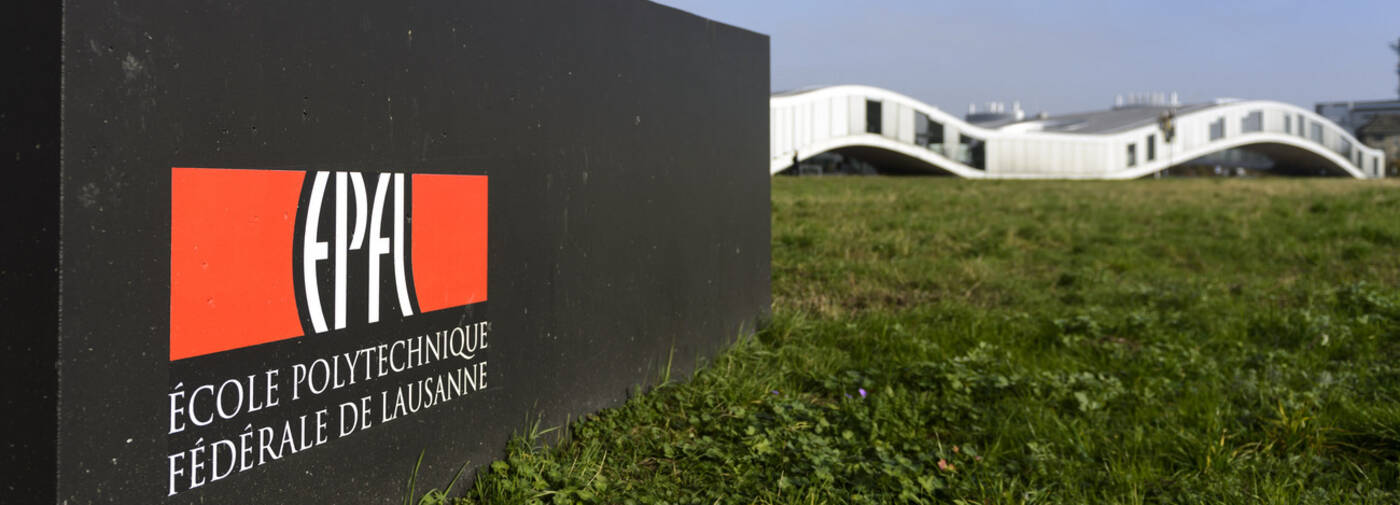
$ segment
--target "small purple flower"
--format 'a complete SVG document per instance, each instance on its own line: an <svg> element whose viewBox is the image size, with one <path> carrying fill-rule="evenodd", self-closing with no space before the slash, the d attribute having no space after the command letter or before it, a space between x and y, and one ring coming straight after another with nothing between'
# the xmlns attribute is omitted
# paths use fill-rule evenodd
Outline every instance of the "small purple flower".
<svg viewBox="0 0 1400 505"><path fill-rule="evenodd" d="M864 388L860 388L859 387L858 392L861 398L863 398L867 397L867 392Z"/></svg>
<svg viewBox="0 0 1400 505"><path fill-rule="evenodd" d="M845 398L849 399L854 398L849 394L844 394Z"/></svg>
<svg viewBox="0 0 1400 505"><path fill-rule="evenodd" d="M778 395L781 393L777 390L772 390L769 392L773 395Z"/></svg>

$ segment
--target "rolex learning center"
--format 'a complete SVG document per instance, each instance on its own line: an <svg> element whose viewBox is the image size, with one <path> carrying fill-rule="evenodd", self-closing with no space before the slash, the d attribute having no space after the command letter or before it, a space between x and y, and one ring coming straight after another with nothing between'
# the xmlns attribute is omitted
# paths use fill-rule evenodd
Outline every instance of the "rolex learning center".
<svg viewBox="0 0 1400 505"><path fill-rule="evenodd" d="M1350 132L1323 116L1293 105L1274 101L1222 99L1196 104L1179 104L1174 94L1149 94L1117 99L1113 109L1056 116L1039 115L1026 119L1017 106L1010 111L995 103L980 113L971 108L966 118L960 118L918 100L890 90L860 85L842 85L781 92L770 96L770 174L790 173L814 156L835 153L870 161L885 169L905 173L943 173L968 178L1021 179L1128 179L1152 176L1187 163L1228 154L1239 154L1264 161L1261 170L1277 174L1346 176L1363 179L1384 177L1386 162L1383 151L1362 145Z"/></svg>

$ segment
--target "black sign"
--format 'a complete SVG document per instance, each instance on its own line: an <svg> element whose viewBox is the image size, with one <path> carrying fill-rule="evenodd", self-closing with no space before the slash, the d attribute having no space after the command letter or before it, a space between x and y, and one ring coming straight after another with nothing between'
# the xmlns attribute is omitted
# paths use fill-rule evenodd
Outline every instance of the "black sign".
<svg viewBox="0 0 1400 505"><path fill-rule="evenodd" d="M215 2L140 4L74 1L58 6L25 6L8 33L19 78L7 81L4 160L20 178L4 195L21 246L6 254L2 272L7 373L8 430L18 435L4 457L34 474L3 490L9 502L111 503L378 503L402 498L402 485L421 455L420 482L445 482L468 460L479 466L500 456L505 440L537 415L549 425L615 404L669 364L682 373L760 323L769 306L767 134L768 56L766 37L642 1L354 2L319 3Z"/></svg>

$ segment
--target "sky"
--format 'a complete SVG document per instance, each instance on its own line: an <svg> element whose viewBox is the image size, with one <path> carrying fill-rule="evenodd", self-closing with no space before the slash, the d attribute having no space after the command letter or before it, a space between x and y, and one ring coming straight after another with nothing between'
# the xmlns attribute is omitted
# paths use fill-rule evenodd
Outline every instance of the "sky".
<svg viewBox="0 0 1400 505"><path fill-rule="evenodd" d="M770 36L771 86L774 91L828 84L867 84L898 91L961 116L970 103L1019 100L1029 115L1042 111L1056 114L1109 108L1118 93L1178 91L1183 102L1201 102L1220 97L1279 100L1311 109L1316 102L1396 98L1398 56L1386 46L1400 38L1400 1L1265 1L1245 0L1114 1L762 0L657 0L663 4Z"/></svg>

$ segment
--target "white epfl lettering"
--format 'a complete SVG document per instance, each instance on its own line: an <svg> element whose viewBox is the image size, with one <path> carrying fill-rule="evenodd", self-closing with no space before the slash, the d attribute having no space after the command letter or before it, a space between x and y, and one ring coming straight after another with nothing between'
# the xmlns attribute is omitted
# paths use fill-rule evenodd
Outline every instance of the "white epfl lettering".
<svg viewBox="0 0 1400 505"><path fill-rule="evenodd" d="M334 291L334 329L343 329L346 325L346 298L347 266L346 262L347 238L347 172L336 172L335 232Z"/></svg>
<svg viewBox="0 0 1400 505"><path fill-rule="evenodd" d="M394 174L395 186L394 216L395 220L394 235L394 257L395 279L399 305L403 316L413 315L407 289L404 235L405 212L404 205L404 173ZM377 298L371 302L377 304Z"/></svg>
<svg viewBox="0 0 1400 505"><path fill-rule="evenodd" d="M355 195L356 209L356 217L354 233L351 242L350 250L359 250L362 246L367 224L368 206L369 202L365 184L363 174L358 172L349 173Z"/></svg>
<svg viewBox="0 0 1400 505"><path fill-rule="evenodd" d="M390 180L390 174L380 174L379 181L376 187L370 223L369 252L368 307L368 322L374 323L379 321L380 295L380 256L390 253L392 248L396 288L401 314L406 317L413 314L408 298L404 254L404 174L393 174L394 198L392 244L390 237L382 236L384 203Z"/></svg>
<svg viewBox="0 0 1400 505"><path fill-rule="evenodd" d="M302 266L307 308L315 333L322 333L332 329L344 329L347 323L348 273L348 252L363 249L368 228L367 322L379 322L381 305L380 284L382 265L381 258L391 253L400 312L406 317L413 313L408 289L405 236L405 174L379 174L371 206L363 174L358 172L335 172L334 238L323 242L318 235L322 208L331 172L320 171L314 177L304 230ZM319 261L330 259L332 249L334 253L333 305L330 326L322 305L316 266ZM391 184L393 188L392 228L387 236L384 232L385 210ZM352 232L349 217L352 190L355 207L355 218Z"/></svg>
<svg viewBox="0 0 1400 505"><path fill-rule="evenodd" d="M335 215L336 229L335 246L336 254L334 266L335 283L334 290L335 301L334 326L338 330L346 327L347 270L347 261L348 251L361 249L366 226L368 201L362 173L336 172L336 198ZM354 234L353 238L347 237L348 213L347 176L352 183L355 196L356 214Z"/></svg>
<svg viewBox="0 0 1400 505"><path fill-rule="evenodd" d="M371 220L369 244L368 320L371 324L379 321L379 311L380 265L379 256L389 252L390 239L381 236L383 212L383 205L391 174L380 174L379 180L376 186Z"/></svg>
<svg viewBox="0 0 1400 505"><path fill-rule="evenodd" d="M320 301L320 294L317 281L316 266L317 261L328 259L329 253L328 243L317 240L321 206L323 201L326 182L329 174L325 172L317 172L314 180L306 219L303 246L303 276L307 306L314 330L319 334L328 330Z"/></svg>

